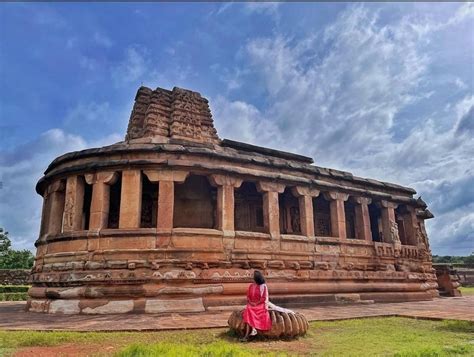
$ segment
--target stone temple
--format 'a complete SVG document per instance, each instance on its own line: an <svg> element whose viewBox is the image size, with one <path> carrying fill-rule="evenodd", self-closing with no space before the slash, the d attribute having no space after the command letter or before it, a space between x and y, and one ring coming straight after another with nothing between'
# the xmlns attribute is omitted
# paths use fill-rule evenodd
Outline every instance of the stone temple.
<svg viewBox="0 0 474 357"><path fill-rule="evenodd" d="M171 90L140 87L137 93L125 140L112 145L64 154L52 161L35 188L44 199L41 225L27 308L33 312L98 314L135 312L146 313L194 312L221 310L245 304L246 290L256 268L266 275L272 301L283 306L299 306L363 300L385 302L431 299L438 294L424 221L433 216L413 189L394 184L354 176L350 173L316 166L309 157L219 138L206 99L196 92L178 88Z"/></svg>

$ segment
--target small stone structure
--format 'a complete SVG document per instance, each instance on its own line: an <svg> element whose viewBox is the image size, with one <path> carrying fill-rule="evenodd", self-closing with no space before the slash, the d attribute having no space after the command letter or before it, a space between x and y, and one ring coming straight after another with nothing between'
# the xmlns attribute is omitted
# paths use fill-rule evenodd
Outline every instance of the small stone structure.
<svg viewBox="0 0 474 357"><path fill-rule="evenodd" d="M457 270L454 269L452 264L447 264L439 263L433 265L436 272L438 287L439 292L441 296L449 296L454 297L461 296L460 290L458 289L461 285L459 276Z"/></svg>
<svg viewBox="0 0 474 357"><path fill-rule="evenodd" d="M260 334L268 337L272 337L276 338L281 337L296 337L305 335L309 327L307 319L301 313L289 313L270 310L269 312L272 323L272 328L268 331L260 331ZM243 320L242 315L243 310L231 312L228 322L229 327L239 335L244 336L245 334L246 324Z"/></svg>
<svg viewBox="0 0 474 357"><path fill-rule="evenodd" d="M91 314L141 312L149 313L198 312L245 304L246 291L254 269L261 269L266 276L272 301L279 305L306 305L344 301L346 293L349 300L401 301L430 299L438 293L424 221L432 216L421 198L415 199L413 189L394 184L358 177L346 172L315 166L312 158L219 138L215 129L207 100L198 93L178 88L171 90L140 87L137 93L125 140L109 146L68 153L57 158L50 164L35 188L43 198L42 218L28 306L29 311L56 313L86 313Z"/></svg>

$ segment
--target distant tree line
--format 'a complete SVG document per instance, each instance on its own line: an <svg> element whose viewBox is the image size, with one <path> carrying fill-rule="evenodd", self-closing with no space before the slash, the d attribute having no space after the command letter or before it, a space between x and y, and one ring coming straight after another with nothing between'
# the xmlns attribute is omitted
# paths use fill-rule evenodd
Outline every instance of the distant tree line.
<svg viewBox="0 0 474 357"><path fill-rule="evenodd" d="M0 269L32 269L34 261L34 257L30 250L25 249L23 250L18 250L12 249L10 240L8 236L8 232L4 231L4 229L0 227Z"/></svg>
<svg viewBox="0 0 474 357"><path fill-rule="evenodd" d="M470 254L472 255L466 256L443 256L433 255L433 263L437 263L458 264L474 264L474 252Z"/></svg>

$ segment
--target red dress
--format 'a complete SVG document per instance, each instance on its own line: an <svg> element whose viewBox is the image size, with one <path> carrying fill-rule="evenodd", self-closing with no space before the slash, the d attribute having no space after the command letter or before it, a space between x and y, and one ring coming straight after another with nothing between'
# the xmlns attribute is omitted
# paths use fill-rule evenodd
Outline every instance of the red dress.
<svg viewBox="0 0 474 357"><path fill-rule="evenodd" d="M266 304L268 300L268 290L266 285L261 286L253 282L248 288L247 299L247 305L243 313L243 320L252 327L258 330L265 331L271 329L271 320Z"/></svg>

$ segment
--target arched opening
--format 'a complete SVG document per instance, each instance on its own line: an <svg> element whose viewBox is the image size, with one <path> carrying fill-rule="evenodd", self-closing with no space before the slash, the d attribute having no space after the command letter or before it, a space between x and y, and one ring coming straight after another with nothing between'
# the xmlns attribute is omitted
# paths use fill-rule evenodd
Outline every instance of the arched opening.
<svg viewBox="0 0 474 357"><path fill-rule="evenodd" d="M234 218L235 230L255 232L265 232L263 213L263 199L262 194L258 192L255 183L251 182L245 182L237 189L235 189L234 196L235 205Z"/></svg>
<svg viewBox="0 0 474 357"><path fill-rule="evenodd" d="M82 179L84 183L84 197L83 201L82 220L82 229L85 230L89 230L90 216L91 205L92 199L92 188L93 186L87 183L83 177L82 178Z"/></svg>
<svg viewBox="0 0 474 357"><path fill-rule="evenodd" d="M356 238L355 217L355 204L350 200L348 200L344 202L345 219L346 223L346 237L350 239L354 239Z"/></svg>
<svg viewBox="0 0 474 357"><path fill-rule="evenodd" d="M332 234L331 230L330 209L330 203L325 199L323 194L321 194L317 197L313 198L313 214L315 234L316 236L325 237L330 237Z"/></svg>
<svg viewBox="0 0 474 357"><path fill-rule="evenodd" d="M109 211L107 228L112 228L114 229L119 227L120 210L121 192L122 180L122 176L121 172L118 172L118 179L114 184L110 186L109 205Z"/></svg>
<svg viewBox="0 0 474 357"><path fill-rule="evenodd" d="M379 242L383 241L382 240L382 231L381 212L380 208L374 203L371 203L368 207L369 211L370 223L372 235L372 241Z"/></svg>
<svg viewBox="0 0 474 357"><path fill-rule="evenodd" d="M142 200L141 213L140 228L152 228L157 226L157 215L158 203L159 187L158 183L152 183L146 175L142 174L141 178L142 180Z"/></svg>
<svg viewBox="0 0 474 357"><path fill-rule="evenodd" d="M173 227L180 228L212 228L216 229L216 221L217 188L211 186L206 176L190 175L183 184L175 184L174 201L174 208Z"/></svg>
<svg viewBox="0 0 474 357"><path fill-rule="evenodd" d="M290 188L287 187L283 193L279 194L279 205L280 227L280 233L285 234L292 234L301 235L301 224L298 198L293 195Z"/></svg>

